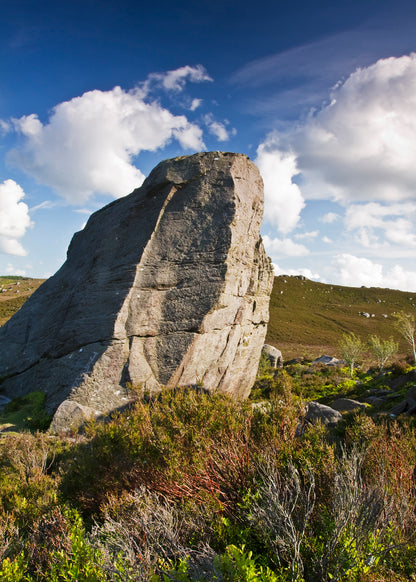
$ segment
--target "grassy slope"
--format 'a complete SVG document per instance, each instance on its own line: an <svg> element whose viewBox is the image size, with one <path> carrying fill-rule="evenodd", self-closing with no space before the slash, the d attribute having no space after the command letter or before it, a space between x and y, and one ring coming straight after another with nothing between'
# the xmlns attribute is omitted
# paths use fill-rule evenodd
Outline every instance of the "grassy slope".
<svg viewBox="0 0 416 582"><path fill-rule="evenodd" d="M266 341L282 350L285 359L302 356L315 357L323 354L336 355L336 347L342 332L353 332L366 340L370 334L375 334L382 338L392 337L400 342L400 352L404 354L408 353L408 346L400 337L393 326L392 313L402 311L416 315L416 294L381 288L357 288L329 285L287 276L280 276L275 279L270 305L270 320ZM41 284L44 280L15 277L0 277L0 287L6 288L6 292L0 294L0 324L2 325L19 309L24 302ZM359 314L361 312L375 314L374 318L367 319ZM389 316L383 319L382 314Z"/></svg>
<svg viewBox="0 0 416 582"><path fill-rule="evenodd" d="M393 327L393 313L400 311L416 315L416 294L394 290L378 288L358 288L329 285L287 276L275 277L270 306L270 320L266 341L282 350L285 359L299 356L314 357L324 354L336 355L336 347L342 333L353 332L365 341L373 334L385 339L391 337L400 342L399 351L404 354L408 354L408 346ZM360 315L359 312L367 312L376 316L368 319ZM383 314L389 316L384 319Z"/></svg>
<svg viewBox="0 0 416 582"><path fill-rule="evenodd" d="M4 291L0 293L0 325L3 325L19 309L27 299L44 281L43 279L31 279L23 277L0 276L0 290L3 289Z"/></svg>

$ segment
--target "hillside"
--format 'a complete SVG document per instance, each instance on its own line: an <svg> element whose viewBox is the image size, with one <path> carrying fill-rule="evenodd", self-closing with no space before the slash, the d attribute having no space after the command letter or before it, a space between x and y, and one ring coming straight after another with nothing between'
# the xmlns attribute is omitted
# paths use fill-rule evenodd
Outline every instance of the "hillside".
<svg viewBox="0 0 416 582"><path fill-rule="evenodd" d="M275 278L270 305L270 320L266 341L282 350L285 359L302 356L313 357L325 354L336 355L336 347L342 333L352 332L366 340L371 333L383 338L391 337L400 342L398 350L405 355L408 351L408 347L394 328L392 315L395 311L416 314L416 293L411 293L388 289L360 287L360 288L323 284L299 277L282 275ZM375 316L367 318L359 313L367 313Z"/></svg>
<svg viewBox="0 0 416 582"><path fill-rule="evenodd" d="M13 316L28 298L44 281L44 279L34 279L17 276L0 276L0 325L4 325L8 319Z"/></svg>
<svg viewBox="0 0 416 582"><path fill-rule="evenodd" d="M325 354L336 355L336 347L342 333L353 332L365 340L372 334L385 338L391 337L400 342L400 353L407 354L408 348L394 328L392 314L399 311L416 314L416 293L405 292L381 288L351 287L323 284L299 277L282 275L275 278L270 305L270 320L266 341L282 350L285 359L302 356L313 357ZM2 276L0 280L0 324L2 325L17 311L29 296L42 284L43 280L18 277ZM359 313L367 313L375 316L367 318Z"/></svg>

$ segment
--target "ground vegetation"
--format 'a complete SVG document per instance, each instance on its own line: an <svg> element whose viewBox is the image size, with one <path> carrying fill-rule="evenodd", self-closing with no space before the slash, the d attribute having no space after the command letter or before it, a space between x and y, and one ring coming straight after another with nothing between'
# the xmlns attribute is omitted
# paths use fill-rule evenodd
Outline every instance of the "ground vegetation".
<svg viewBox="0 0 416 582"><path fill-rule="evenodd" d="M273 370L263 362L250 401L238 402L221 395L182 389L164 392L158 398L139 399L134 406L104 422L89 424L82 434L51 435L40 430L3 432L0 441L0 579L7 581L156 581L179 580L307 582L336 580L372 582L416 580L415 498L416 426L411 417L394 418L371 407L347 414L333 430L319 424L304 424L304 403L313 398L328 403L341 393L356 398L413 371L406 362L380 373L376 366L372 372L356 369L351 379L348 367L327 367L304 361Z"/></svg>

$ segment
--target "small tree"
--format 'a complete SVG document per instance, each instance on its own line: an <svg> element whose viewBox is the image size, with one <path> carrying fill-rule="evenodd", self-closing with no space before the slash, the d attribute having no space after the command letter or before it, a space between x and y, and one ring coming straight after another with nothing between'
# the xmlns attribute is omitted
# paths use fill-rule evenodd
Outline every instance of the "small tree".
<svg viewBox="0 0 416 582"><path fill-rule="evenodd" d="M343 334L342 338L339 343L338 347L340 351L342 359L344 359L350 368L350 374L352 378L353 372L358 359L360 358L365 349L365 345L360 338L352 332L348 334Z"/></svg>
<svg viewBox="0 0 416 582"><path fill-rule="evenodd" d="M416 328L415 319L413 315L404 313L405 312L401 312L394 314L395 320L395 326L397 330L404 338L409 344L411 348L414 363L416 363L416 355L415 334Z"/></svg>
<svg viewBox="0 0 416 582"><path fill-rule="evenodd" d="M376 361L379 368L380 372L382 372L384 367L387 362L398 350L398 342L396 342L391 338L387 340L383 341L377 335L371 335L369 341L370 349Z"/></svg>

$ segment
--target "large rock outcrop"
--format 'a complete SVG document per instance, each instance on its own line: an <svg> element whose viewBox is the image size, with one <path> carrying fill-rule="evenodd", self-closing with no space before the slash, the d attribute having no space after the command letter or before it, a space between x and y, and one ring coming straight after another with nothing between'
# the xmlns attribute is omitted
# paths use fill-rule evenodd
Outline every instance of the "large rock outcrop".
<svg viewBox="0 0 416 582"><path fill-rule="evenodd" d="M47 392L47 407L53 412L66 399L105 414L130 399L129 385L152 391L167 387L200 383L209 390L217 390L239 397L247 397L254 380L268 321L268 307L273 277L271 263L265 253L259 233L263 210L263 184L257 168L245 155L211 152L164 161L157 166L139 189L93 214L83 230L75 234L68 249L67 260L58 272L41 286L14 317L0 331L0 392L12 398L37 389Z"/></svg>

